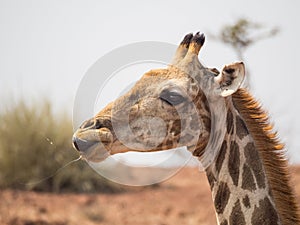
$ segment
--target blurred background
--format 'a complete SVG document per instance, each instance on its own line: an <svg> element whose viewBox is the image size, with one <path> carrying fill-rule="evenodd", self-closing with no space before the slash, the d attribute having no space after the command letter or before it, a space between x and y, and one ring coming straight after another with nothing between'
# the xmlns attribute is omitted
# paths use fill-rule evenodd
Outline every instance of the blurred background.
<svg viewBox="0 0 300 225"><path fill-rule="evenodd" d="M300 133L300 122L298 115L300 110L298 84L299 80L297 65L299 65L300 39L299 12L300 2L296 0L278 1L263 1L256 0L244 2L235 0L219 1L122 1L78 1L0 0L0 184L0 224L20 225L31 224L205 224L215 224L214 213L206 178L194 168L186 168L173 178L163 183L144 188L136 188L121 186L104 179L88 167L86 163L79 161L58 170L79 155L71 147L73 105L77 89L84 74L95 61L113 49L131 43L150 40L178 44L186 33L200 31L206 34L206 43L200 54L200 59L206 66L220 68L225 64L240 60L246 63L248 79L246 84L269 112L273 122L288 150L288 157L293 167L293 173L296 190L300 189L299 183L300 143L298 138ZM191 204L200 204L201 205L189 210ZM112 97L117 90L112 90ZM179 203L176 196L181 196Z"/></svg>

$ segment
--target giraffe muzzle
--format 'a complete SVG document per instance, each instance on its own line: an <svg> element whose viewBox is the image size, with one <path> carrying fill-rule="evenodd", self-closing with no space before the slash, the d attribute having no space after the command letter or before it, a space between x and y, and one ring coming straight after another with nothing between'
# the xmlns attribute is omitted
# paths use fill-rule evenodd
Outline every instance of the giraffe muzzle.
<svg viewBox="0 0 300 225"><path fill-rule="evenodd" d="M110 154L110 149L113 142L113 134L109 129L105 127L99 126L97 121L93 122L87 120L74 134L72 139L73 143L73 147L78 151L79 151L82 157L87 160L97 162L102 161L107 158Z"/></svg>

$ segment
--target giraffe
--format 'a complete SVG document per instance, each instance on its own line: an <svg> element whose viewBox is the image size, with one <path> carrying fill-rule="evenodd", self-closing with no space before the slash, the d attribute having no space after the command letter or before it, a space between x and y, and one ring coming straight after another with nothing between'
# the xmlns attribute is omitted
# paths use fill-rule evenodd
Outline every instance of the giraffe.
<svg viewBox="0 0 300 225"><path fill-rule="evenodd" d="M293 189L291 187L287 161L285 157L284 146L280 142L269 121L267 115L260 105L246 89L241 88L245 75L245 68L243 62L238 62L225 65L220 71L214 68L208 68L201 64L198 58L198 54L205 41L205 36L199 32L194 35L188 33L178 47L171 63L167 68L151 70L145 73L131 90L108 105L92 118L85 121L76 131L73 136L73 145L85 160L99 162L114 154L132 151L146 152L166 150L177 147L184 146L200 161L204 168L210 185L218 223L219 225L248 224L279 225L300 224L299 214Z"/></svg>

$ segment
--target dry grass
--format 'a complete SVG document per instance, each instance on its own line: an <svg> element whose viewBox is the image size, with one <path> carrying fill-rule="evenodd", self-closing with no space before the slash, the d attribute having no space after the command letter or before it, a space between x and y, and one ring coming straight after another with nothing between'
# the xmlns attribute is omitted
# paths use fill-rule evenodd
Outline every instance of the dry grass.
<svg viewBox="0 0 300 225"><path fill-rule="evenodd" d="M99 178L99 176L82 161L77 162L60 171L57 175L49 177L65 164L78 157L78 155L72 147L71 143L71 139L73 131L72 127L71 116L61 113L54 114L49 101L45 100L39 103L29 105L22 100L5 109L1 108L0 115L0 188L9 188L25 190L46 191L50 191L59 192L63 191L92 192L100 191L115 192L121 190L120 186L114 184L104 179ZM43 182L38 181L43 180Z"/></svg>

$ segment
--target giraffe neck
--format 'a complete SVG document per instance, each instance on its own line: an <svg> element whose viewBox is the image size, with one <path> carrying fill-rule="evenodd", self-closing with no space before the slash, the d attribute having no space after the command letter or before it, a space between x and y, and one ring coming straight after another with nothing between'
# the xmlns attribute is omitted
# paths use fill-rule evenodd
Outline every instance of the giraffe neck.
<svg viewBox="0 0 300 225"><path fill-rule="evenodd" d="M256 148L253 138L249 132L245 122L232 103L228 103L227 124L227 131L219 154L215 161L207 170L207 176L211 187L214 204L219 224L223 225L236 224L242 225L251 224L268 224L272 225L281 224L279 215L276 209L275 202L272 196L271 188L270 188L263 163L258 150Z"/></svg>

